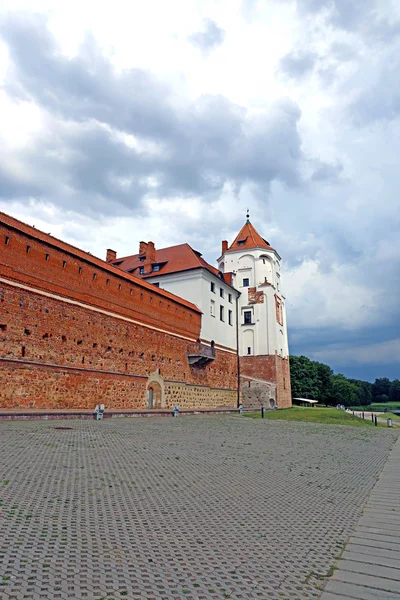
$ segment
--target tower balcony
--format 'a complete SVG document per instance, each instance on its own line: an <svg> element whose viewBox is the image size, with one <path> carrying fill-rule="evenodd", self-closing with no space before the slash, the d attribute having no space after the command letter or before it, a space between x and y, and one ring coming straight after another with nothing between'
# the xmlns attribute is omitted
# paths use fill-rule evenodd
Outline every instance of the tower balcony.
<svg viewBox="0 0 400 600"><path fill-rule="evenodd" d="M187 353L189 365L203 366L214 360L215 360L215 347L206 345L200 342L197 342L188 346Z"/></svg>

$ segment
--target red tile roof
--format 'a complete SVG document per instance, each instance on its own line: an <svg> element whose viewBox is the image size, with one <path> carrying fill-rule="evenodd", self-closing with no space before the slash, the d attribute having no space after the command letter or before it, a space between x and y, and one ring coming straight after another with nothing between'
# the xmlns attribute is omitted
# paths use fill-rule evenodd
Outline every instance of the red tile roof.
<svg viewBox="0 0 400 600"><path fill-rule="evenodd" d="M242 228L232 244L228 248L226 251L227 252L245 249L264 248L270 250L274 250L264 238L262 238L250 222L251 221L246 221L245 225Z"/></svg>
<svg viewBox="0 0 400 600"><path fill-rule="evenodd" d="M215 275L219 277L219 270L205 261L199 252L195 251L188 243L183 244L161 249L156 249L154 264L159 265L159 271L146 272L142 275L139 274L139 267L144 266L144 262L139 259L140 255L138 254L117 259L113 264L123 270L131 272L141 278L155 277L159 274L162 275L175 273L200 268L204 268ZM229 277L225 281L230 284Z"/></svg>

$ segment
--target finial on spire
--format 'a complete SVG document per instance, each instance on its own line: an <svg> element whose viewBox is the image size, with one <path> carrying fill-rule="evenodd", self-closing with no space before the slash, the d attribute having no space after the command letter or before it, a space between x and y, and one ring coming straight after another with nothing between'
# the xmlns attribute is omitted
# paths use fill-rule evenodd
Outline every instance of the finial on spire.
<svg viewBox="0 0 400 600"><path fill-rule="evenodd" d="M249 217L250 219L249 209L247 209L246 216L246 223L250 223Z"/></svg>

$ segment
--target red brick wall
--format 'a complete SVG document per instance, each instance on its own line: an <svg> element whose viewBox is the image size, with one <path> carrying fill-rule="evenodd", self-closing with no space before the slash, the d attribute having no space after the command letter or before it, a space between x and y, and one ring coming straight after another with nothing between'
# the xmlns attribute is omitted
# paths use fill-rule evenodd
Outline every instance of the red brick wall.
<svg viewBox="0 0 400 600"><path fill-rule="evenodd" d="M236 389L237 381L236 355L216 349L216 360L202 368L190 367L186 356L188 341L179 338L80 307L3 284L0 287L0 347L0 407L27 407L88 408L101 401L106 403L108 407L145 408L145 387L149 374L159 368L163 379L218 388Z"/></svg>
<svg viewBox="0 0 400 600"><path fill-rule="evenodd" d="M273 383L276 385L276 401L278 408L289 408L292 404L291 396L290 377L289 360L275 355L266 355L262 356L246 356L240 357L240 371L243 381L247 381L246 376L251 378Z"/></svg>
<svg viewBox="0 0 400 600"><path fill-rule="evenodd" d="M199 335L201 324L201 313L185 301L181 301L179 298L128 274L88 254L54 240L54 245L35 236L35 229L26 227L27 233L12 227L3 221L0 212L0 276L100 308L182 335L196 339ZM60 245L66 246L67 250L61 249Z"/></svg>
<svg viewBox="0 0 400 600"><path fill-rule="evenodd" d="M226 404L227 390L235 391L237 387L237 356L217 349L216 360L201 368L189 367L186 347L200 336L201 314L196 308L166 292L121 272L102 261L66 245L67 250L35 237L35 230L22 231L3 221L0 214L0 333L0 407L89 408L102 401L110 408L146 408L146 384L149 374L158 369L165 380L213 388L216 405ZM224 391L218 399L218 388Z"/></svg>

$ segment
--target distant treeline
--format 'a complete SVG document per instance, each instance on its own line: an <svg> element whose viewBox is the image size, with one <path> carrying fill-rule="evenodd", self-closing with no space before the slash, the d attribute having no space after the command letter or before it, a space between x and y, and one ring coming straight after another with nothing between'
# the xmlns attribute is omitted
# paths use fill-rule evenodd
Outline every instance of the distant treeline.
<svg viewBox="0 0 400 600"><path fill-rule="evenodd" d="M389 402L400 402L400 380L396 379L391 381L387 378L376 379L374 383L346 377L342 374L335 374L329 366L310 359L304 356L291 356L290 361L292 396L318 400L319 404L334 405L341 404L347 407L354 406L367 406L374 402L384 403Z"/></svg>

